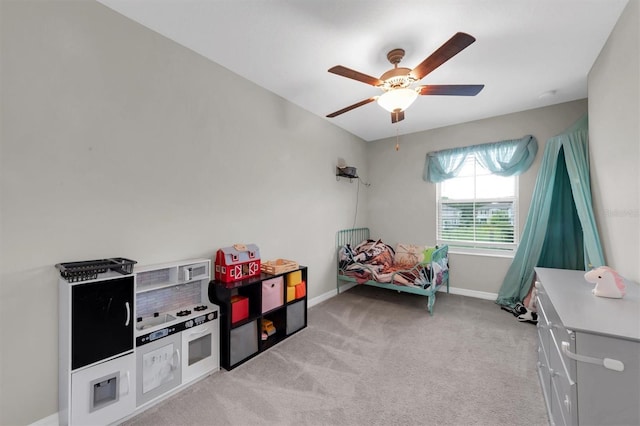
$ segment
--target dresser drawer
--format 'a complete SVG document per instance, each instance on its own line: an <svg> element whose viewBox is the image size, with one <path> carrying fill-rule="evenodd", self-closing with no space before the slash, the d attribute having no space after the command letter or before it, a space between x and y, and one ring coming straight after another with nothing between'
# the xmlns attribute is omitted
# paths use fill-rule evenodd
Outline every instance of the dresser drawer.
<svg viewBox="0 0 640 426"><path fill-rule="evenodd" d="M550 339L548 331L543 328L538 327L538 360L539 361L547 366L549 365L549 343Z"/></svg>
<svg viewBox="0 0 640 426"><path fill-rule="evenodd" d="M562 342L568 342L572 348L575 348L575 338L574 333L566 328L562 323L558 314L544 292L539 291L537 297L539 338L542 345L549 360L551 360L551 352L555 351L558 354L560 365L554 367L557 369L561 367L565 370L565 374L571 382L575 382L576 378L576 369L575 362L562 353Z"/></svg>
<svg viewBox="0 0 640 426"><path fill-rule="evenodd" d="M538 305L538 309L542 309L545 317L545 321L550 324L561 324L559 316L553 306L553 305L543 287L538 282L536 286L538 289L537 299Z"/></svg>
<svg viewBox="0 0 640 426"><path fill-rule="evenodd" d="M551 392L550 388L551 384L551 379L549 373L548 364L548 360L545 355L542 347L538 347L538 355L537 370L542 392L547 410L548 414L550 412L551 404Z"/></svg>
<svg viewBox="0 0 640 426"><path fill-rule="evenodd" d="M544 353L544 357L546 358L546 364L548 365L549 352L550 344L550 335L549 331L551 326L546 315L546 309L539 297L537 299L538 315L537 328L540 351Z"/></svg>
<svg viewBox="0 0 640 426"><path fill-rule="evenodd" d="M566 379L570 384L574 384L576 381L576 361L569 358L562 352L562 342L568 342L570 350L574 353L575 349L575 339L569 339L560 329L560 333L555 333L559 330L552 329L550 332L550 345L549 362L550 368ZM559 338L561 337L566 337L563 339Z"/></svg>
<svg viewBox="0 0 640 426"><path fill-rule="evenodd" d="M576 370L576 361L570 358L562 350L563 342L568 343L572 352L575 351L576 344L575 335L560 324L553 324L550 330L550 351L555 350L559 355L562 366L565 371L567 377L573 382L577 381Z"/></svg>
<svg viewBox="0 0 640 426"><path fill-rule="evenodd" d="M551 386L556 398L552 398L552 411L555 419L560 412L566 425L570 425L577 424L577 394L576 383L569 374L569 369L559 348L554 342L550 355L549 362L549 373L551 377Z"/></svg>
<svg viewBox="0 0 640 426"><path fill-rule="evenodd" d="M571 419L566 419L561 406L560 397L557 388L555 384L552 379L550 386L550 410L552 420L551 424L554 426L560 426L571 425Z"/></svg>
<svg viewBox="0 0 640 426"><path fill-rule="evenodd" d="M541 382L547 389L543 389L548 407L547 408L553 423L557 425L574 425L578 423L577 414L576 368L575 362L564 355L561 349L563 341L569 342L571 346L575 348L575 339L572 332L566 329L561 322L559 316L541 285L537 282L538 294L536 299L538 311L538 335L539 343L538 366L541 376L543 372L547 373L546 381Z"/></svg>

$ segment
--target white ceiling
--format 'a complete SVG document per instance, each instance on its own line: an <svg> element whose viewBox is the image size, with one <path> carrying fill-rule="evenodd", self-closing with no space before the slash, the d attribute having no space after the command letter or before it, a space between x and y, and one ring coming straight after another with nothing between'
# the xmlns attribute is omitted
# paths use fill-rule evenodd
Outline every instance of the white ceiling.
<svg viewBox="0 0 640 426"><path fill-rule="evenodd" d="M450 125L587 97L587 75L628 0L205 0L98 0L103 4L223 66L266 89L368 141ZM406 111L406 119L397 124L391 124L390 114L374 102L331 119L325 115L381 93L380 89L326 72L331 67L338 64L377 77L392 67L385 56L393 48L403 48L407 53L400 65L412 69L458 31L470 33L477 41L421 80L418 84L485 84L485 88L476 97L421 96ZM540 96L554 90L554 95Z"/></svg>

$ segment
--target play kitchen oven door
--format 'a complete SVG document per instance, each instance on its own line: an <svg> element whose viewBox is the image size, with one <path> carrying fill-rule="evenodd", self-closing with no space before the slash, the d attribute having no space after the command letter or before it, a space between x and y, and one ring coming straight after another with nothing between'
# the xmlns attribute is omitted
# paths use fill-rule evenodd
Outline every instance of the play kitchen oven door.
<svg viewBox="0 0 640 426"><path fill-rule="evenodd" d="M182 360L183 378L183 383L187 383L202 377L219 369L219 329L218 312L216 310L207 314L187 322L185 330L182 333L182 350L183 356Z"/></svg>
<svg viewBox="0 0 640 426"><path fill-rule="evenodd" d="M137 394L136 403L138 407L168 392L181 384L181 349L182 343L179 330L175 326L161 329L137 338L136 362L137 370Z"/></svg>

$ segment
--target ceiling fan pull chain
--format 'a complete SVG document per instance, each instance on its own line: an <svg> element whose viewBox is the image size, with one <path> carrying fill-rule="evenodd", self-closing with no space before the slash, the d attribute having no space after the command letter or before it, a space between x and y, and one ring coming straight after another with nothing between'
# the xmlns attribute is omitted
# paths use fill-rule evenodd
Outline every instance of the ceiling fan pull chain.
<svg viewBox="0 0 640 426"><path fill-rule="evenodd" d="M396 143L395 150L398 151L399 151L399 129L397 126L396 131Z"/></svg>

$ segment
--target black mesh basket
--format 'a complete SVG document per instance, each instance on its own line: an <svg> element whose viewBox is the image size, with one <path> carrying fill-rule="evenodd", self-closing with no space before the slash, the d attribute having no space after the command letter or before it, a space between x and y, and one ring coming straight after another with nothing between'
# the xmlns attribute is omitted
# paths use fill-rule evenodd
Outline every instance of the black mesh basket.
<svg viewBox="0 0 640 426"><path fill-rule="evenodd" d="M133 273L133 265L137 263L136 261L123 258L111 258L105 259L64 263L56 264L56 268L60 271L60 275L69 282L74 282L85 281L97 278L98 274L107 272L109 269L124 275Z"/></svg>

